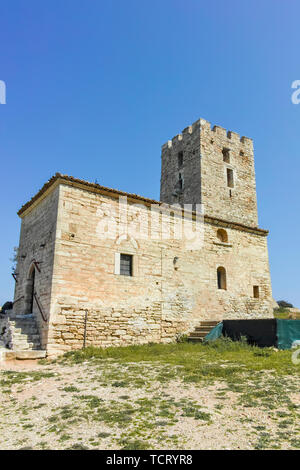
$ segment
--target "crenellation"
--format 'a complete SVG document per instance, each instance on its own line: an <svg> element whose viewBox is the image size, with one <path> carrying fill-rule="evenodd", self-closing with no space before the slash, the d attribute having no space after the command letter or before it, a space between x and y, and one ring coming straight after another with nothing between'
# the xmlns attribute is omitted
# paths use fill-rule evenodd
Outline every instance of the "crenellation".
<svg viewBox="0 0 300 470"><path fill-rule="evenodd" d="M182 134L192 134L193 130L193 126L189 126L185 128L182 132Z"/></svg>
<svg viewBox="0 0 300 470"><path fill-rule="evenodd" d="M182 134L178 134L172 138L172 147L174 144L178 144L177 143L182 141Z"/></svg>
<svg viewBox="0 0 300 470"><path fill-rule="evenodd" d="M212 132L216 133L219 136L223 137L227 137L227 133L226 129L220 126L216 125L215 124L212 130Z"/></svg>
<svg viewBox="0 0 300 470"><path fill-rule="evenodd" d="M253 145L253 139L244 136L240 136L240 134L230 130L227 131L224 127L216 125L212 126L210 122L202 118L200 118L191 125L182 130L182 132L176 135L170 140L161 146L163 152L167 148L172 148L173 144L178 141L182 141L185 134L191 134L197 130L201 129L202 133L206 131L206 132L210 132L234 142L240 141L243 144Z"/></svg>
<svg viewBox="0 0 300 470"><path fill-rule="evenodd" d="M231 140L233 142L239 142L240 140L240 135L237 133L232 131L228 131L227 134L227 138Z"/></svg>
<svg viewBox="0 0 300 470"><path fill-rule="evenodd" d="M247 144L252 146L253 144L253 139L248 137L242 136L240 140L243 144Z"/></svg>
<svg viewBox="0 0 300 470"><path fill-rule="evenodd" d="M162 150L161 200L170 204L193 204L194 208L198 204L203 204L207 214L213 216L258 227L253 147L252 139L243 138L237 133L215 125L212 130L210 123L202 118L192 125L193 133L183 132L183 138L179 143L175 136L172 141L172 147L167 155L166 150ZM183 164L179 171L177 160L179 151L183 154Z"/></svg>
<svg viewBox="0 0 300 470"><path fill-rule="evenodd" d="M167 141L166 143L161 146L162 151L166 149L166 147L171 148L173 145L173 143L179 140L182 140L185 134L191 134L201 127L200 126L208 125L210 129L210 123L207 121L203 119L199 119L192 124L193 125L188 126L182 130L182 132L174 136L172 139Z"/></svg>
<svg viewBox="0 0 300 470"><path fill-rule="evenodd" d="M170 148L172 148L172 140L168 140L165 144L163 144L161 148L162 150L162 152Z"/></svg>

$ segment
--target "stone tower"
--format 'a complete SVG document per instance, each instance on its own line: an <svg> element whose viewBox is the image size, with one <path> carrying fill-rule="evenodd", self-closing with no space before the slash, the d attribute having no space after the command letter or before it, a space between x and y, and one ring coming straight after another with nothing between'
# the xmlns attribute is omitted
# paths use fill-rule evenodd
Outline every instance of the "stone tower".
<svg viewBox="0 0 300 470"><path fill-rule="evenodd" d="M258 227L256 188L253 146L252 138L241 137L236 133L217 126L211 127L210 123L203 119L199 119L192 125L183 130L182 134L177 135L162 146L162 161L160 201L170 204L203 204L205 215L252 227Z"/></svg>

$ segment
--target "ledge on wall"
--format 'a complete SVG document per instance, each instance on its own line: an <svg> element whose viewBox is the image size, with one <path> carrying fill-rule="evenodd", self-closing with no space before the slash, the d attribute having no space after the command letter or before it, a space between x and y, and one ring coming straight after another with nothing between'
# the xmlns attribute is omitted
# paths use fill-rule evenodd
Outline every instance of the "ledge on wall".
<svg viewBox="0 0 300 470"><path fill-rule="evenodd" d="M227 247L232 247L233 245L229 243L219 241L219 242L214 241L213 244L215 245Z"/></svg>

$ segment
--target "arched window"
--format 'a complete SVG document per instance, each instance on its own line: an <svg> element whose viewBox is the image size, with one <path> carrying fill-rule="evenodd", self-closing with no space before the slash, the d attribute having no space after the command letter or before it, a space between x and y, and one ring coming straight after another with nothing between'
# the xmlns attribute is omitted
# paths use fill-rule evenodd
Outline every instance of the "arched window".
<svg viewBox="0 0 300 470"><path fill-rule="evenodd" d="M227 288L227 286L226 271L224 267L219 267L217 270L217 275L218 289L226 290Z"/></svg>
<svg viewBox="0 0 300 470"><path fill-rule="evenodd" d="M226 231L227 230L221 229L220 228L217 232L217 236L220 241L224 243L228 243L228 235Z"/></svg>

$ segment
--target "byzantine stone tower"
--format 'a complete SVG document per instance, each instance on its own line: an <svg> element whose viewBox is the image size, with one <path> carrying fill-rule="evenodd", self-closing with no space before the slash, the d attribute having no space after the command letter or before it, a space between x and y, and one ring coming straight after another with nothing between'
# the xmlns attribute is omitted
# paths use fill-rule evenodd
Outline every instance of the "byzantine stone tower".
<svg viewBox="0 0 300 470"><path fill-rule="evenodd" d="M216 218L252 227L258 227L256 188L253 146L252 138L241 137L236 133L217 126L211 127L210 123L203 119L199 119L192 125L183 130L182 134L177 135L162 146L161 188L160 193L160 201L170 204L193 204L194 209L196 204L203 204L205 215Z"/></svg>

